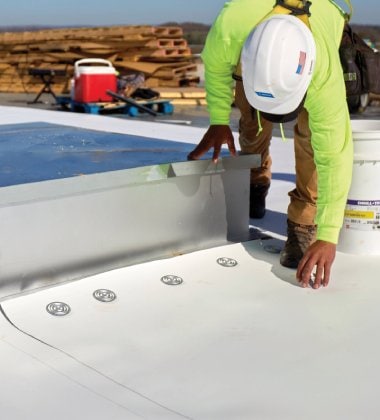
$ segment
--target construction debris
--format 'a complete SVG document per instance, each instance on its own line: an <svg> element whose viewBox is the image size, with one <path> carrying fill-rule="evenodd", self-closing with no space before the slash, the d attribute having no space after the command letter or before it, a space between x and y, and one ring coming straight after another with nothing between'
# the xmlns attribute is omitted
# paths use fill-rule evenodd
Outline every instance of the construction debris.
<svg viewBox="0 0 380 420"><path fill-rule="evenodd" d="M120 75L130 74L134 72L144 74L146 87L170 87L195 86L199 81L197 74L197 65L193 58L191 50L183 36L182 28L174 26L110 26L112 27L55 29L25 32L10 32L0 33L0 92L38 92L41 88L41 80L30 73L30 69L42 69L57 70L54 81L54 90L57 94L68 93L70 89L70 81L73 75L75 61L85 58L101 58L111 61Z"/></svg>

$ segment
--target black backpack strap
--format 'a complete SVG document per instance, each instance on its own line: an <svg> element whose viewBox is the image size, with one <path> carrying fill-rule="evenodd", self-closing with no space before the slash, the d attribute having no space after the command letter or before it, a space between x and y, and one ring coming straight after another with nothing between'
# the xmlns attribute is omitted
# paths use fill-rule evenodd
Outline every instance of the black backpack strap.
<svg viewBox="0 0 380 420"><path fill-rule="evenodd" d="M276 0L275 6L280 6L285 8L291 11L291 15L299 16L305 14L310 17L311 16L310 9L311 3L310 1L300 0L301 3L302 1L302 7L296 7L288 4L287 0Z"/></svg>

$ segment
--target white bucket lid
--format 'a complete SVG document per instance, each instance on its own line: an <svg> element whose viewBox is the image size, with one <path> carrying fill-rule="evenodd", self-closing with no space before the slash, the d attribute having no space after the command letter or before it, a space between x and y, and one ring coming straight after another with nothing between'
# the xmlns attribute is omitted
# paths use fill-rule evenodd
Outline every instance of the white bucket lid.
<svg viewBox="0 0 380 420"><path fill-rule="evenodd" d="M380 120L351 120L352 131L352 135L354 143L354 161L367 161L376 162L380 161Z"/></svg>
<svg viewBox="0 0 380 420"><path fill-rule="evenodd" d="M380 120L352 120L351 122L353 138L354 140L359 139L371 139L380 140Z"/></svg>

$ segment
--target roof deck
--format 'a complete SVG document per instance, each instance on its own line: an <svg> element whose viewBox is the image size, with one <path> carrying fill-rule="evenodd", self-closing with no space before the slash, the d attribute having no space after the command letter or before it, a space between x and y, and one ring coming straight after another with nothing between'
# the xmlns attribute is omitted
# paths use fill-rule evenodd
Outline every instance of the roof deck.
<svg viewBox="0 0 380 420"><path fill-rule="evenodd" d="M1 299L0 331L1 404L4 419L377 419L380 403L377 395L377 357L380 350L377 320L380 315L378 272L379 256L352 255L338 252L329 287L317 291L298 287L294 271L279 265L278 255L285 239L287 192L294 184L293 144L276 138L271 142L274 164L266 218L256 221L247 219L248 168L252 161L222 159L219 169L207 162L147 163L151 176L139 178L141 167L80 175L72 165L68 177L5 185L0 189L2 240L0 272ZM75 148L80 150L82 134L86 148L79 158L86 159L91 167L93 152L102 138L110 133L125 134L140 143L141 137L158 144L164 139L168 151L185 152L197 141L204 130L163 124L134 122L99 116L67 115L59 112L1 108L0 133L8 133L10 127L38 129L45 136L54 155L56 137L67 138L65 133L79 134ZM113 255L112 246L160 250L160 255L148 252L138 260L100 258ZM32 271L48 260L50 268L63 259L68 264L75 255L82 255L72 267L78 276L58 276L59 271ZM120 143L113 134L110 137L110 154ZM137 171L138 182L128 182L129 171ZM229 232L244 236L245 240L229 240ZM3 276L10 265L20 274ZM12 141L27 143L27 135ZM181 252L167 253L187 244ZM75 238L67 251L67 238ZM145 209L135 204L146 202Z"/></svg>

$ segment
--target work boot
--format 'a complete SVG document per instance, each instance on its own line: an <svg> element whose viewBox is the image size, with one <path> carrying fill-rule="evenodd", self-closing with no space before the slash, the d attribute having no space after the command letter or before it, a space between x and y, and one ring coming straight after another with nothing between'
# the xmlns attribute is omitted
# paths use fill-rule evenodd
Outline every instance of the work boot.
<svg viewBox="0 0 380 420"><path fill-rule="evenodd" d="M249 213L251 218L260 219L264 217L266 209L266 196L267 196L270 184L250 184L250 209Z"/></svg>
<svg viewBox="0 0 380 420"><path fill-rule="evenodd" d="M285 246L280 255L280 264L286 267L293 268L297 268L299 263L308 247L316 240L316 225L306 225L298 224L293 222L288 219L287 222L288 226L287 230L288 236Z"/></svg>

